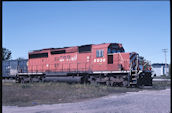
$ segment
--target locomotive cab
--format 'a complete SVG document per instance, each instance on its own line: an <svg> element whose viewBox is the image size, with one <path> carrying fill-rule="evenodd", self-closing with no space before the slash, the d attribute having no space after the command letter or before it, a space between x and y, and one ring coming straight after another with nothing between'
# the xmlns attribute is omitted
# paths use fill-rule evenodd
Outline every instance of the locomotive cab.
<svg viewBox="0 0 172 113"><path fill-rule="evenodd" d="M113 55L113 53L121 53L125 52L124 47L123 49L122 44L112 43L108 46L107 56L108 62L106 63L111 64L115 63L114 62ZM121 64L117 65L119 66L120 70L123 70L123 65Z"/></svg>
<svg viewBox="0 0 172 113"><path fill-rule="evenodd" d="M125 51L122 45L123 44L116 43L113 43L109 44L109 45L107 49L107 62L108 70L113 71L123 71L127 70L126 71L128 70L127 66L129 65L128 63L129 53L125 53Z"/></svg>
<svg viewBox="0 0 172 113"><path fill-rule="evenodd" d="M112 43L108 46L108 54L116 53L120 53L125 52L124 47L123 49L122 44Z"/></svg>

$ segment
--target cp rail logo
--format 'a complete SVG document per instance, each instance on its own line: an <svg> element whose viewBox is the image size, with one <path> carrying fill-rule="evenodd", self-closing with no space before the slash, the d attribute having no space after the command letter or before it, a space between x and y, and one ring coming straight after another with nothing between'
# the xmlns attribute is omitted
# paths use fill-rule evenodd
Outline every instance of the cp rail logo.
<svg viewBox="0 0 172 113"><path fill-rule="evenodd" d="M55 60L58 61L62 62L65 61L76 61L77 59L77 55L73 56L68 55L64 56L56 57Z"/></svg>

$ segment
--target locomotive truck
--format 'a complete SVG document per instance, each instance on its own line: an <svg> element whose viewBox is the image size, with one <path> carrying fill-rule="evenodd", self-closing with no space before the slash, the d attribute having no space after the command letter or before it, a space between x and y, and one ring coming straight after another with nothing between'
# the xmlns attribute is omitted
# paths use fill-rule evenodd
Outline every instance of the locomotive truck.
<svg viewBox="0 0 172 113"><path fill-rule="evenodd" d="M140 57L138 53L134 52L125 52L124 48L123 48L122 44L118 43L103 43L101 44L93 44L78 46L59 48L51 48L36 50L29 52L28 57L28 73L17 73L16 78L16 82L24 82L26 81L33 82L34 80L43 81L47 78L64 77L79 77L81 83L101 83L112 86L116 85L121 86L151 86L152 84L151 69L149 65L144 61L142 57Z"/></svg>

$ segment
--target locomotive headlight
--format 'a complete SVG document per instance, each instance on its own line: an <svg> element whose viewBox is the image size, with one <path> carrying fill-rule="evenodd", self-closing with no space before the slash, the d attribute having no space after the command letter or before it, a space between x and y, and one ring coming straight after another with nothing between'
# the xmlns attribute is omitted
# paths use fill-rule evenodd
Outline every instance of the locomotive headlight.
<svg viewBox="0 0 172 113"><path fill-rule="evenodd" d="M50 65L46 64L46 68L47 67Z"/></svg>

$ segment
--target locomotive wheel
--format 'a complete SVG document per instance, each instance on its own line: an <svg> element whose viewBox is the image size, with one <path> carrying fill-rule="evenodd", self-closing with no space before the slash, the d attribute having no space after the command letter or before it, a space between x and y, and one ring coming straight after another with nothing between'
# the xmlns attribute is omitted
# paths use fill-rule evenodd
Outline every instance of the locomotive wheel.
<svg viewBox="0 0 172 113"><path fill-rule="evenodd" d="M111 81L110 82L110 86L114 86L115 82Z"/></svg>
<svg viewBox="0 0 172 113"><path fill-rule="evenodd" d="M21 81L19 77L16 77L15 80L16 83L21 83Z"/></svg>
<svg viewBox="0 0 172 113"><path fill-rule="evenodd" d="M95 80L91 80L90 84L91 83L93 85L97 85L99 83Z"/></svg>
<svg viewBox="0 0 172 113"><path fill-rule="evenodd" d="M88 82L92 85L96 85L97 83L96 78L95 78L91 76L88 78Z"/></svg>
<svg viewBox="0 0 172 113"><path fill-rule="evenodd" d="M106 85L108 86L112 86L111 85L110 81L106 81Z"/></svg>
<svg viewBox="0 0 172 113"><path fill-rule="evenodd" d="M127 81L123 81L122 84L122 86L126 87L128 84L128 82Z"/></svg>
<svg viewBox="0 0 172 113"><path fill-rule="evenodd" d="M23 83L21 84L25 83L24 78L20 78L20 80L21 82L19 83Z"/></svg>
<svg viewBox="0 0 172 113"><path fill-rule="evenodd" d="M33 79L30 75L30 77L29 80L30 78L29 82L32 83L33 83Z"/></svg>
<svg viewBox="0 0 172 113"><path fill-rule="evenodd" d="M97 85L97 82L95 81L91 81L89 82L93 85Z"/></svg>
<svg viewBox="0 0 172 113"><path fill-rule="evenodd" d="M89 83L88 82L88 78L86 77L82 77L81 80L81 84Z"/></svg>
<svg viewBox="0 0 172 113"><path fill-rule="evenodd" d="M119 86L123 86L123 82L121 82L120 81Z"/></svg>
<svg viewBox="0 0 172 113"><path fill-rule="evenodd" d="M43 82L43 78L41 76L39 79L39 82Z"/></svg>

